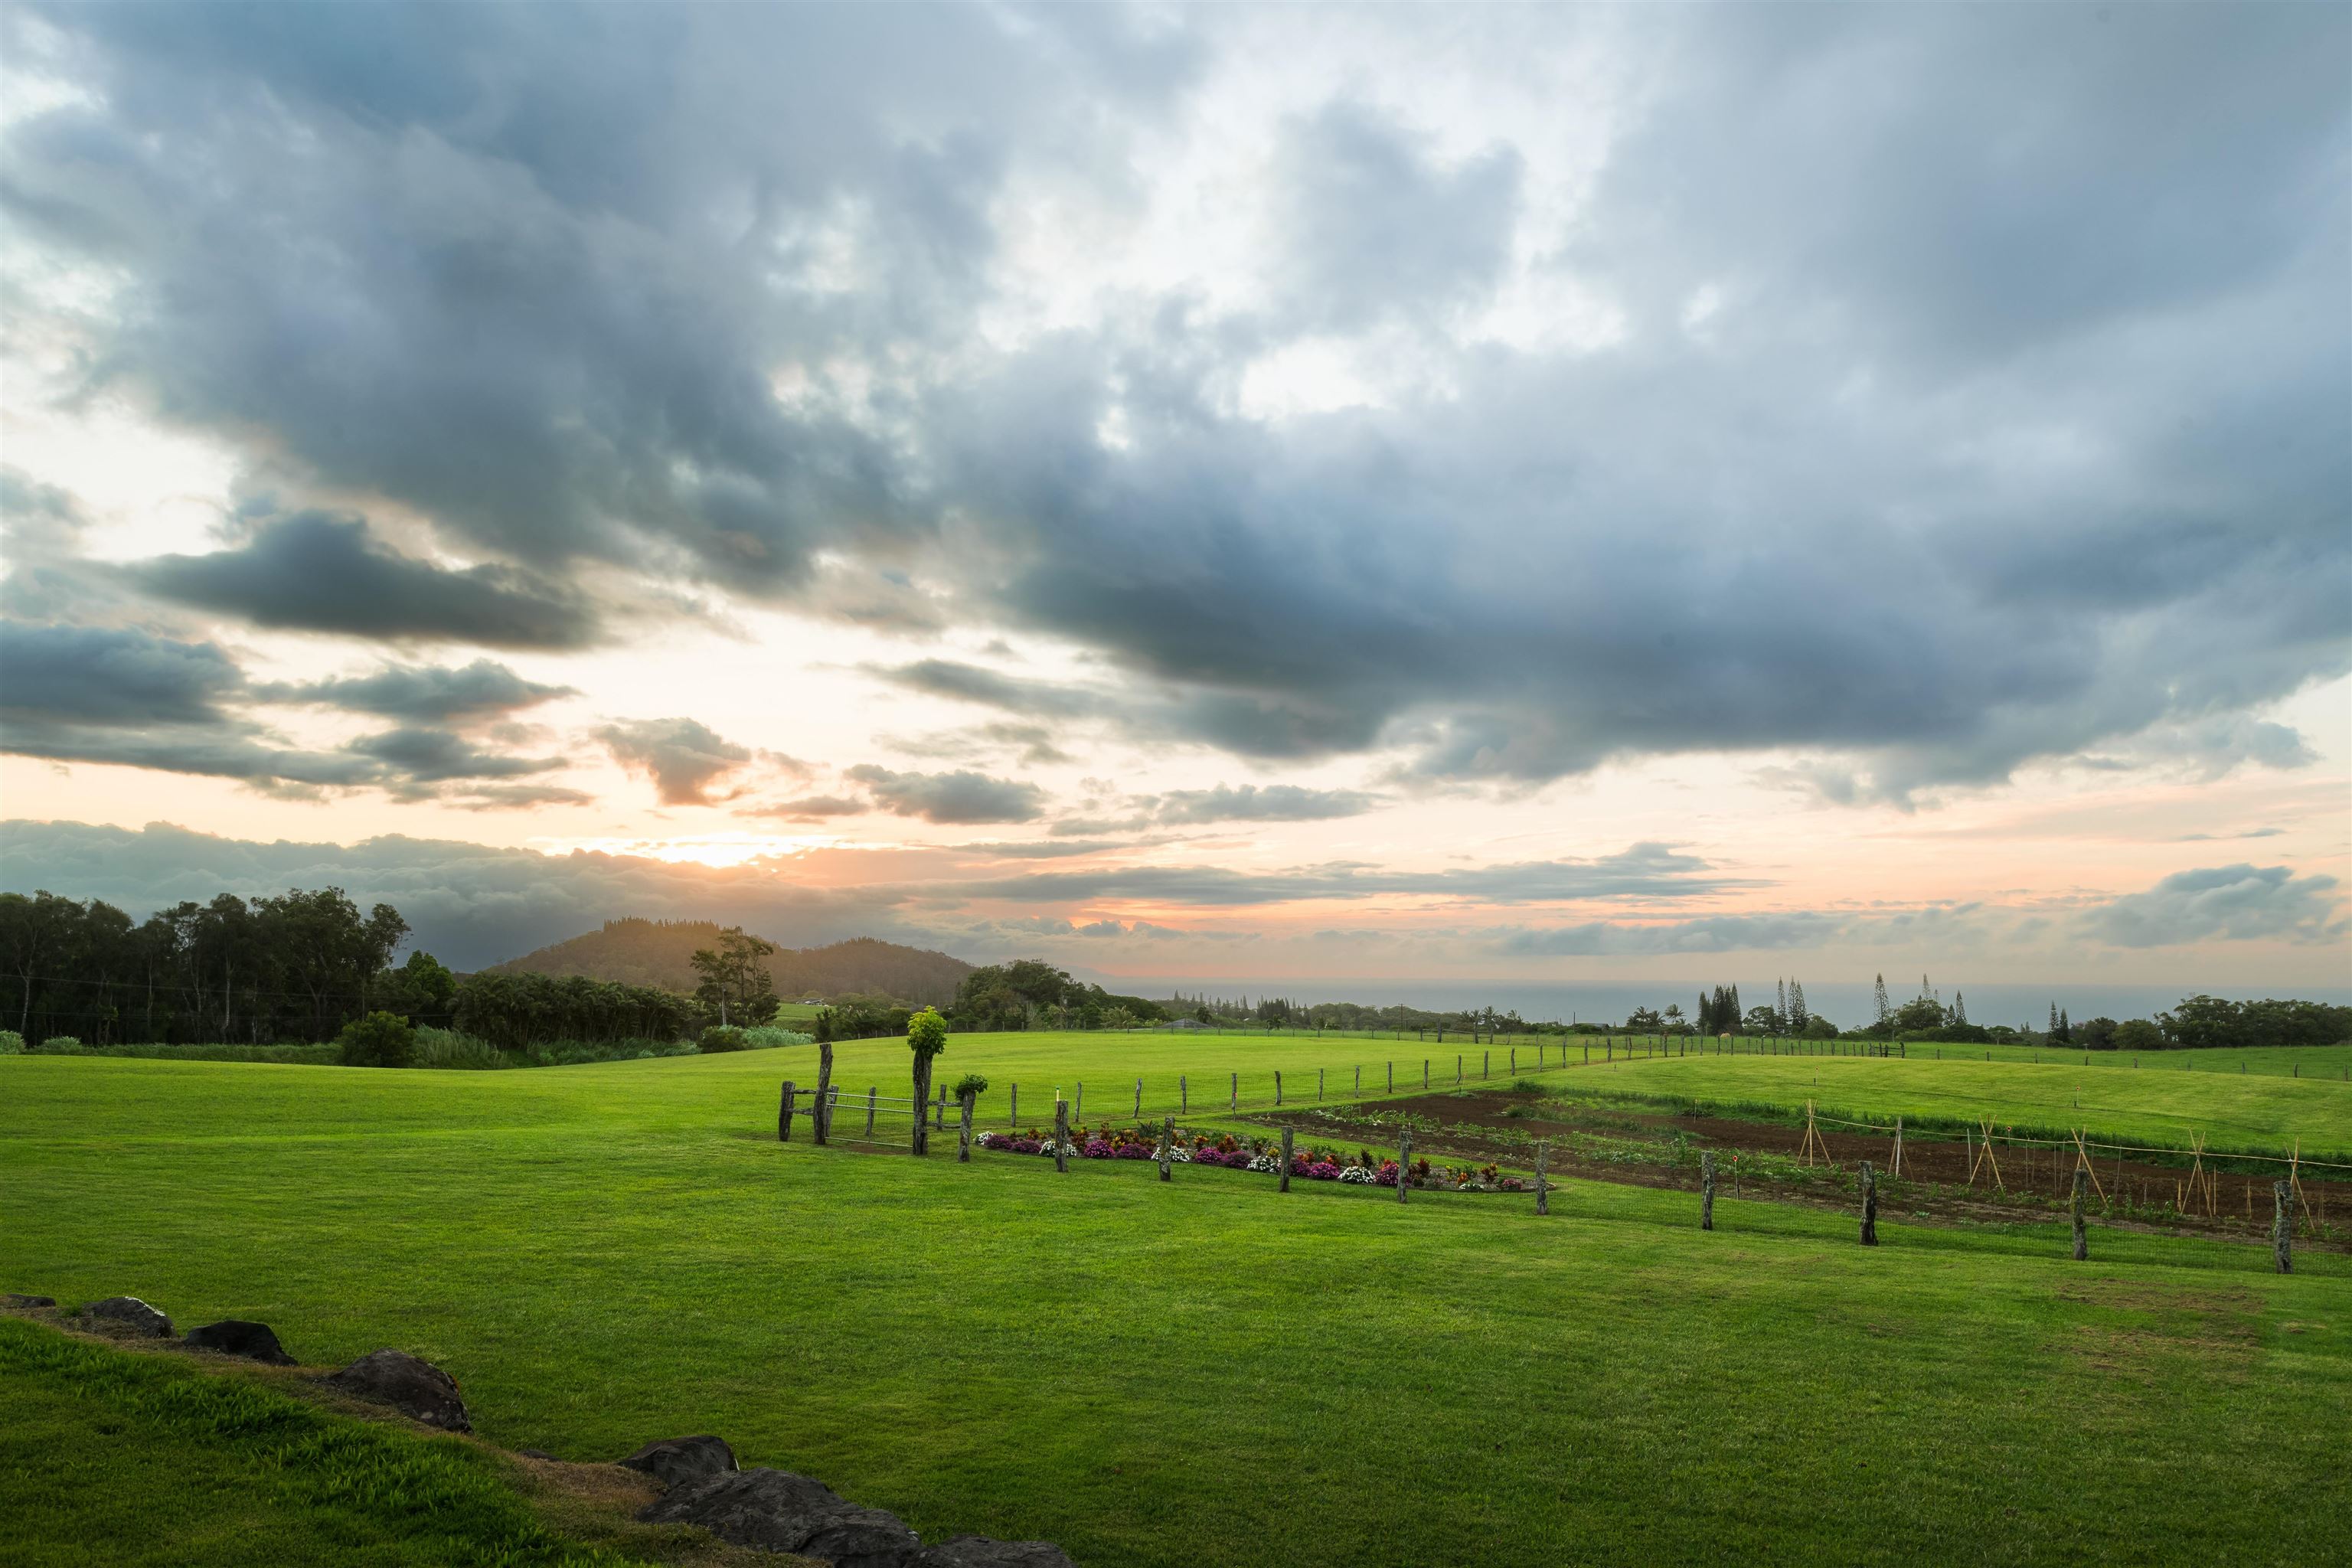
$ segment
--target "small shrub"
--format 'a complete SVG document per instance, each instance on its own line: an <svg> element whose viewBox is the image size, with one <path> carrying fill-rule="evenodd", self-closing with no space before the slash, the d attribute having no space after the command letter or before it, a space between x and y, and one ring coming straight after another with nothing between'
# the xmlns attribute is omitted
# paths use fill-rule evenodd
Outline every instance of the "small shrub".
<svg viewBox="0 0 2352 1568"><path fill-rule="evenodd" d="M1510 1092L1517 1094L1541 1094L1547 1092L1547 1085L1531 1079L1522 1078L1514 1081L1510 1086Z"/></svg>
<svg viewBox="0 0 2352 1568"><path fill-rule="evenodd" d="M400 1068L410 1066L415 1052L415 1029L398 1014L378 1011L346 1025L338 1037L341 1063L346 1066Z"/></svg>
<svg viewBox="0 0 2352 1568"><path fill-rule="evenodd" d="M989 1082L984 1077L976 1073L968 1073L955 1084L951 1092L951 1098L960 1100L969 1095L975 1099L988 1089Z"/></svg>
<svg viewBox="0 0 2352 1568"><path fill-rule="evenodd" d="M42 1040L37 1048L39 1054L55 1055L79 1055L83 1053L82 1044L78 1037L61 1035L49 1037Z"/></svg>
<svg viewBox="0 0 2352 1568"><path fill-rule="evenodd" d="M21 1034L12 1030L0 1030L0 1055L11 1055L23 1054L25 1050L25 1042Z"/></svg>
<svg viewBox="0 0 2352 1568"><path fill-rule="evenodd" d="M813 1044L813 1037L808 1034L775 1026L761 1026L741 1029L745 1049L768 1049Z"/></svg>
<svg viewBox="0 0 2352 1568"><path fill-rule="evenodd" d="M747 1031L740 1027L730 1026L712 1026L704 1029L699 1038L699 1048L702 1053L709 1054L740 1051L748 1048Z"/></svg>

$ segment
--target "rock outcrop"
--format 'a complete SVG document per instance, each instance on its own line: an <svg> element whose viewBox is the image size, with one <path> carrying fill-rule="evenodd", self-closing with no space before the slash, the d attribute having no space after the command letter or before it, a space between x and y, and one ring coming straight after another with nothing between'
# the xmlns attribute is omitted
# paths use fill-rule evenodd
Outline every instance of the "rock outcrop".
<svg viewBox="0 0 2352 1568"><path fill-rule="evenodd" d="M227 1320L190 1330L182 1342L188 1346L276 1365L296 1365L295 1359L284 1350L274 1331L266 1324L249 1321Z"/></svg>
<svg viewBox="0 0 2352 1568"><path fill-rule="evenodd" d="M387 1349L376 1351L326 1378L324 1383L355 1397L391 1406L424 1424L451 1432L470 1432L470 1423L455 1380L433 1364L397 1350Z"/></svg>
<svg viewBox="0 0 2352 1568"><path fill-rule="evenodd" d="M671 1489L715 1475L737 1471L739 1468L730 1446L719 1436L706 1435L651 1442L616 1463L652 1475Z"/></svg>
<svg viewBox="0 0 2352 1568"><path fill-rule="evenodd" d="M648 1522L696 1524L730 1544L815 1557L842 1568L906 1568L923 1548L915 1533L889 1512L852 1504L814 1479L772 1468L758 1468L710 1476L676 1487L638 1515Z"/></svg>
<svg viewBox="0 0 2352 1568"><path fill-rule="evenodd" d="M121 1296L90 1303L80 1309L82 1318L92 1327L112 1333L155 1338L172 1338L174 1331L168 1316L138 1298Z"/></svg>

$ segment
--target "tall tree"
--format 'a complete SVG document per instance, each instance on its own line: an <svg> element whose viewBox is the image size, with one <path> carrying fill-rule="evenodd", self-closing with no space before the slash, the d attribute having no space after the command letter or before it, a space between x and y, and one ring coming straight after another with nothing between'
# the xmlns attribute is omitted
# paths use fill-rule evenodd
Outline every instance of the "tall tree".
<svg viewBox="0 0 2352 1568"><path fill-rule="evenodd" d="M1875 977L1874 1005L1875 1021L1883 1025L1892 1014L1883 973Z"/></svg>
<svg viewBox="0 0 2352 1568"><path fill-rule="evenodd" d="M929 1098L934 1058L945 1049L949 1037L946 1022L934 1009L927 1007L909 1018L908 1042L912 1058L913 1110L913 1151L918 1156L928 1152L929 1123L925 1107Z"/></svg>
<svg viewBox="0 0 2352 1568"><path fill-rule="evenodd" d="M765 1023L774 1015L777 1000L766 958L777 951L774 944L735 927L721 932L717 949L697 949L689 961L701 980L695 994L698 1002L724 1024L733 1022L752 1026Z"/></svg>
<svg viewBox="0 0 2352 1568"><path fill-rule="evenodd" d="M1797 1036L1802 1036L1811 1018L1801 982L1792 979L1790 984L1787 1016L1788 1033Z"/></svg>

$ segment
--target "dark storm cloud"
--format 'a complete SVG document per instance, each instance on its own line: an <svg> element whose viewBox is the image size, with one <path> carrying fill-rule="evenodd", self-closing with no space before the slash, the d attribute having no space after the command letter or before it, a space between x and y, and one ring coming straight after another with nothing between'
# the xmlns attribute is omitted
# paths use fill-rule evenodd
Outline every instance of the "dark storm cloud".
<svg viewBox="0 0 2352 1568"><path fill-rule="evenodd" d="M240 695L246 681L242 671L223 649L210 643L190 644L158 637L132 629L33 625L0 619L0 710L13 722L39 719L111 726L159 723L215 723L224 719L219 703Z"/></svg>
<svg viewBox="0 0 2352 1568"><path fill-rule="evenodd" d="M2141 948L2217 940L2272 940L2307 943L2341 943L2351 931L2337 879L2319 874L2297 876L2284 866L2263 868L2239 864L2182 872L2167 877L2145 892L2122 896L2084 913L2079 923L2086 935L2114 946Z"/></svg>
<svg viewBox="0 0 2352 1568"><path fill-rule="evenodd" d="M165 555L127 566L124 575L148 593L179 603L238 616L262 626L334 633L392 641L457 641L507 647L566 648L586 646L601 637L600 619L584 596L573 589L510 567L484 564L456 572L398 554L372 540L362 520L312 512L267 521L239 548L201 555Z"/></svg>
<svg viewBox="0 0 2352 1568"><path fill-rule="evenodd" d="M724 740L695 719L677 718L620 721L596 729L594 735L623 766L645 775L655 784L659 800L666 805L709 805L709 788L716 782L751 763L752 750Z"/></svg>
<svg viewBox="0 0 2352 1568"><path fill-rule="evenodd" d="M1081 903L1107 898L1206 906L1239 906L1391 894L1451 897L1492 904L1539 903L1601 899L1676 899L1765 885L1755 880L1722 875L1702 859L1655 843L1641 843L1611 856L1589 859L1505 864L1434 871L1396 871L1361 863L1341 862L1278 871L1245 872L1211 866L1152 866L1042 873L963 884L961 890L971 896L1026 902Z"/></svg>
<svg viewBox="0 0 2352 1568"><path fill-rule="evenodd" d="M478 658L463 668L388 665L370 674L298 684L272 684L255 688L257 694L276 702L316 704L395 719L426 722L480 720L509 714L562 696L576 695L574 688L530 682L503 664Z"/></svg>
<svg viewBox="0 0 2352 1568"><path fill-rule="evenodd" d="M1157 798L1155 815L1160 821L1174 824L1195 824L1235 820L1258 821L1308 821L1353 816L1373 809L1381 803L1377 795L1352 790L1322 790L1283 784L1265 786L1244 784L1238 787L1219 785L1212 789L1168 792Z"/></svg>
<svg viewBox="0 0 2352 1568"><path fill-rule="evenodd" d="M1292 125L1275 156L1276 197L1286 226L1286 314L1302 323L1339 328L1360 326L1390 310L1416 313L1438 310L1495 283L1507 257L1517 205L1520 159L1508 148L1493 150L1455 171L1437 167L1419 143L1386 115L1362 105L1339 100Z"/></svg>
<svg viewBox="0 0 2352 1568"><path fill-rule="evenodd" d="M866 788L881 808L896 815L919 817L943 825L972 825L1032 821L1043 814L1047 801L1044 790L1024 781L997 779L969 771L931 773L890 771L869 763L846 769L842 776Z"/></svg>
<svg viewBox="0 0 2352 1568"><path fill-rule="evenodd" d="M2001 780L2025 762L2181 744L2218 767L2308 756L2245 715L2352 664L2352 303L2345 8L2180 6L1648 9L1615 31L1638 80L1561 229L1532 234L1533 149L1443 157L1407 116L1349 98L1290 121L1269 151L1271 205L1296 220L1255 264L1266 298L1223 310L1172 294L1034 337L980 331L1005 248L992 215L1020 174L1125 215L1150 195L1138 128L1186 130L1184 92L1242 22L1227 13L800 7L58 7L86 91L12 124L0 194L21 241L125 279L89 362L175 419L244 445L264 479L386 499L515 576L419 578L314 520L308 542L352 559L308 606L275 563L300 540L268 532L227 560L150 565L183 599L285 625L552 647L594 636L596 614L546 586L582 561L826 608L810 565L821 551L870 570L946 551L961 623L1026 626L1082 646L1107 675L1065 687L920 666L934 689L1024 716L1276 760L1394 749L1405 780L1537 783L1621 757L1725 749L1807 752L1791 779L1845 801ZM1236 413L1232 387L1270 349L1363 328L1409 343L1361 405L1268 424ZM1614 324L1597 345L1456 336L1521 254ZM778 371L840 364L870 394L776 393ZM1419 16L1364 13L1410 52Z"/></svg>
<svg viewBox="0 0 2352 1568"><path fill-rule="evenodd" d="M224 889L249 897L299 887L341 886L362 905L391 901L415 926L417 944L460 970L480 967L596 928L615 915L719 920L796 945L869 933L937 945L928 932L901 926L891 913L898 896L887 891L810 889L767 868L713 868L583 852L554 858L522 849L400 837L376 837L352 846L280 839L268 843L212 837L158 823L137 831L79 824L9 821L4 826L9 853L0 863L0 887L27 892L41 887L79 898L102 897L139 917L183 900L207 900Z"/></svg>
<svg viewBox="0 0 2352 1568"><path fill-rule="evenodd" d="M114 764L239 781L281 794L373 786L404 799L467 797L463 803L481 807L548 804L585 798L544 785L534 795L485 793L467 784L550 771L563 764L561 758L521 758L487 751L446 731L411 725L356 739L331 752L288 747L242 709L274 699L275 688L252 686L232 658L215 644L178 642L132 628L41 626L0 619L0 750L56 762Z"/></svg>

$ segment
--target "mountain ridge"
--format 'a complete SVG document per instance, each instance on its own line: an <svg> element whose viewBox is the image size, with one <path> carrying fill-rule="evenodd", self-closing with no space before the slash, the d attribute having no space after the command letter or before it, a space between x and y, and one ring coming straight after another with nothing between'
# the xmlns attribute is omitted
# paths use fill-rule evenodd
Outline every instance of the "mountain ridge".
<svg viewBox="0 0 2352 1568"><path fill-rule="evenodd" d="M486 973L572 974L690 993L698 981L690 962L696 949L714 947L724 928L715 921L623 917L605 921L602 927L489 966ZM947 1005L974 965L946 953L861 936L803 950L780 945L768 961L778 994L788 999L877 992L916 1004Z"/></svg>

